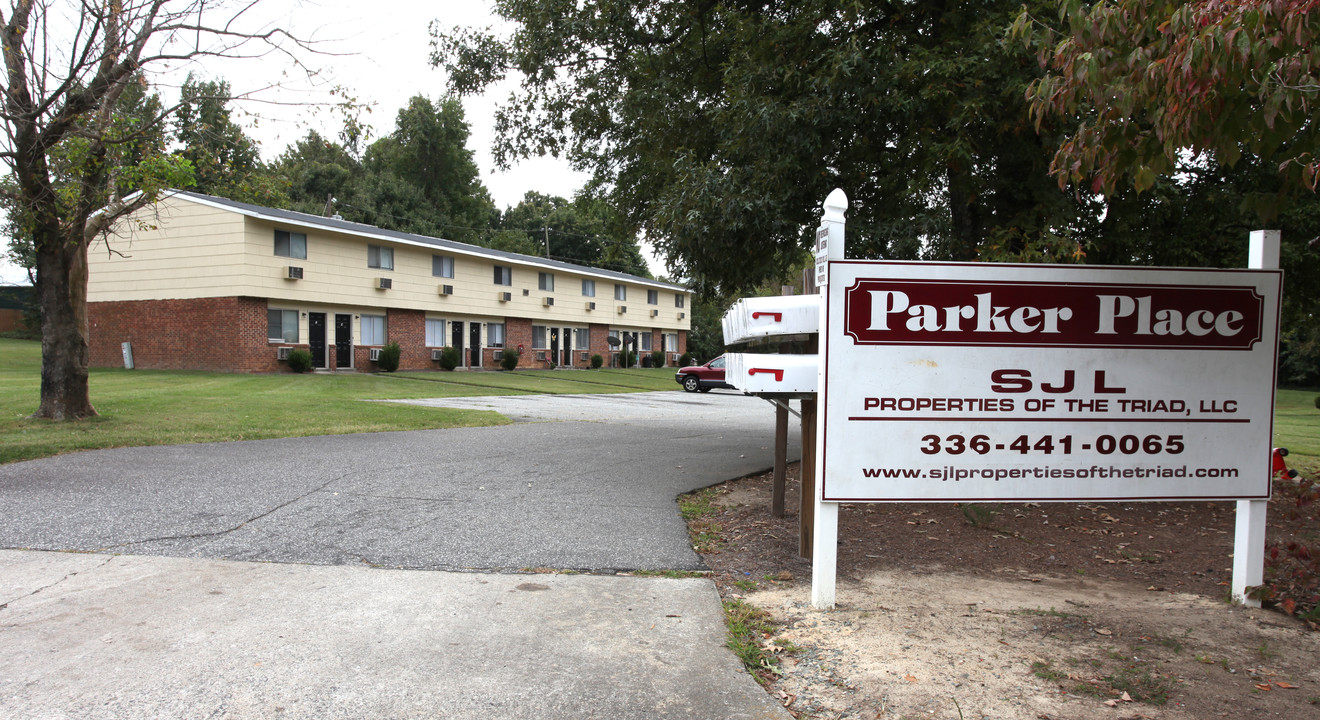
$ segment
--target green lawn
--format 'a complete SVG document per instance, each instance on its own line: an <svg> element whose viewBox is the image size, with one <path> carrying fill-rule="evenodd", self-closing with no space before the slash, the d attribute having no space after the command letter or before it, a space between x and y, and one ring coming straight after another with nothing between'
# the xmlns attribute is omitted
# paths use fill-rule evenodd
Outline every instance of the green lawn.
<svg viewBox="0 0 1320 720"><path fill-rule="evenodd" d="M101 416L83 423L55 423L28 418L39 404L40 343L0 338L0 464L73 451L99 448L507 424L508 419L494 412L416 407L365 400L540 393L611 393L677 389L671 369L614 370L362 374L250 375L176 371L93 369L91 376L92 400Z"/></svg>
<svg viewBox="0 0 1320 720"><path fill-rule="evenodd" d="M1290 452L1288 464L1313 471L1320 470L1320 409L1315 408L1315 399L1320 393L1313 391L1281 390L1276 393L1274 434L1275 446L1287 448Z"/></svg>

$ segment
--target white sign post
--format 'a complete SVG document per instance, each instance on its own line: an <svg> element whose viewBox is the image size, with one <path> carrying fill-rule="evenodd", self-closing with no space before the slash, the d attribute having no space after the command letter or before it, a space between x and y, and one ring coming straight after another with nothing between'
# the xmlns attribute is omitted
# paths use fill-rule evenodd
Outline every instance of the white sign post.
<svg viewBox="0 0 1320 720"><path fill-rule="evenodd" d="M819 390L824 388L825 363L821 360L817 383L817 400L815 469L814 518L812 540L812 602L816 608L828 608L834 606L837 564L838 504L825 501L822 492L824 485L823 463L826 436L824 432L825 413L824 396ZM826 197L822 223L817 232L816 258L817 288L821 295L818 343L818 358L826 357L829 339L826 327L831 262L844 259L845 241L845 212L848 206L847 195L837 188Z"/></svg>
<svg viewBox="0 0 1320 720"><path fill-rule="evenodd" d="M1262 584L1264 555L1267 500L1239 500L1236 505L1236 519L1234 552L1230 590L1233 600L1253 607L1260 607L1260 600L1247 597L1245 588ZM1280 244L1280 231L1254 231L1250 234L1248 267L1255 269L1275 269L1279 267Z"/></svg>

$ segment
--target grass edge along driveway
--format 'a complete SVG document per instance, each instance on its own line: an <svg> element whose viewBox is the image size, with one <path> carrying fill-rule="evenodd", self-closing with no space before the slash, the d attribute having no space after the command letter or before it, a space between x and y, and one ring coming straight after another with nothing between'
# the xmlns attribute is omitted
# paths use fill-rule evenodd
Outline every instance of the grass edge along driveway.
<svg viewBox="0 0 1320 720"><path fill-rule="evenodd" d="M90 449L496 425L511 422L497 412L423 407L360 401L486 395L609 393L677 390L672 368L592 371L442 372L381 374L236 374L193 371L132 370L94 368L91 372L91 399L101 416L83 422L57 423L29 418L40 402L40 342L0 339L0 464Z"/></svg>

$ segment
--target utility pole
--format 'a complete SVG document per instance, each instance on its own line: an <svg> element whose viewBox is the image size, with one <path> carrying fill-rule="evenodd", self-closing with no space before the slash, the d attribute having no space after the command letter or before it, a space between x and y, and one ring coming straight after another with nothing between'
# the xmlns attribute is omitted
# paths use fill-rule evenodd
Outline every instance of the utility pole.
<svg viewBox="0 0 1320 720"><path fill-rule="evenodd" d="M543 226L544 238L544 252L547 259L549 258L548 233L548 226Z"/></svg>

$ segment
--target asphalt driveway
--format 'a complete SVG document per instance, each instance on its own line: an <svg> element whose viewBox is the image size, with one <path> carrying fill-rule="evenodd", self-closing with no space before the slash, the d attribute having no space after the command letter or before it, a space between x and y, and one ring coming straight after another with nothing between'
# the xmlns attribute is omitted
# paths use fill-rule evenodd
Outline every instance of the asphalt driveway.
<svg viewBox="0 0 1320 720"><path fill-rule="evenodd" d="M412 402L499 410L520 421L513 426L296 438L259 441L103 450L0 466L0 547L123 553L219 559L446 570L544 568L583 570L704 569L692 550L674 501L676 495L773 466L773 410L764 401L730 392L691 395L670 392L620 395L485 397Z"/></svg>
<svg viewBox="0 0 1320 720"><path fill-rule="evenodd" d="M536 396L435 401L500 410L519 421L512 426L94 451L0 467L0 716L8 718L518 718L788 718L725 651L719 599L709 580L620 577L614 570L701 569L673 500L680 493L767 468L772 464L773 411L761 400L719 391L703 395ZM578 570L596 574L524 574L526 569Z"/></svg>

